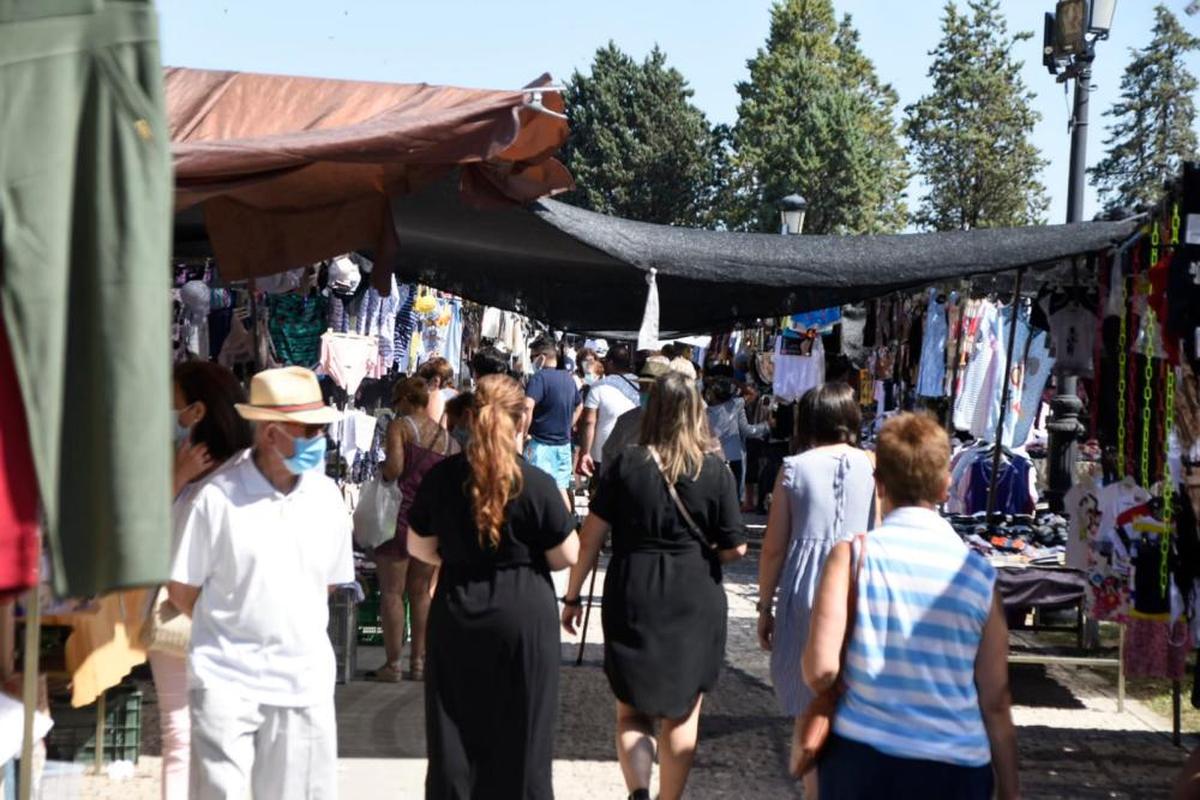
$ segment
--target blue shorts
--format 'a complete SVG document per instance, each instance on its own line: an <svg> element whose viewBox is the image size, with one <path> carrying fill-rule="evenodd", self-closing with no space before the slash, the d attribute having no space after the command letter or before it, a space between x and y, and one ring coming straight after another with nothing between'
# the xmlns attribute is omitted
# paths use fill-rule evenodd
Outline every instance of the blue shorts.
<svg viewBox="0 0 1200 800"><path fill-rule="evenodd" d="M525 458L534 466L549 474L555 481L559 489L565 489L570 486L573 468L572 449L571 444L553 445L534 440L530 440L526 445Z"/></svg>

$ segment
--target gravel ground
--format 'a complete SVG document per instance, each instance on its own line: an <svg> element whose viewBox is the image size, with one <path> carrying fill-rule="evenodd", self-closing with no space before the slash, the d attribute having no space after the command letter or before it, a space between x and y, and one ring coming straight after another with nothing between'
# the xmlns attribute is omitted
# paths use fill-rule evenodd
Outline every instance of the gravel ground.
<svg viewBox="0 0 1200 800"><path fill-rule="evenodd" d="M1015 665L1012 670L1025 798L1163 798L1186 752L1170 745L1168 722L1134 701L1127 702L1126 713L1117 714L1113 673L1070 668ZM730 622L725 673L716 692L704 702L699 749L687 796L694 798L800 797L800 790L784 773L791 721L778 714L769 682L768 657L758 649L755 636L756 561L753 556L727 570ZM422 797L424 767L423 704L420 684L381 685L358 681L338 688L342 796L375 796L383 786L391 797ZM592 614L583 666L575 667L576 642L564 639L560 714L555 767L555 794L564 800L625 797L625 791L613 749L613 703L603 672L599 613ZM88 777L69 795L98 800L149 800L158 796L158 743L152 687L148 687L143 755L133 779L117 782L104 777ZM362 648L359 659L361 671L376 666L383 656L377 648Z"/></svg>

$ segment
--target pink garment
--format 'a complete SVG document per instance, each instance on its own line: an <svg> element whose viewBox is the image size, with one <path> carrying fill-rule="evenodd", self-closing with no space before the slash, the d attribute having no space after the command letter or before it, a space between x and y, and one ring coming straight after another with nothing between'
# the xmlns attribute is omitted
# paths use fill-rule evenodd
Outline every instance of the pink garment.
<svg viewBox="0 0 1200 800"><path fill-rule="evenodd" d="M160 652L149 652L149 659L158 700L160 717L162 764L162 800L187 800L189 793L190 728L187 662L184 658Z"/></svg>
<svg viewBox="0 0 1200 800"><path fill-rule="evenodd" d="M382 378L382 368L377 338L357 335L326 332L322 337L320 368L353 398L365 377Z"/></svg>

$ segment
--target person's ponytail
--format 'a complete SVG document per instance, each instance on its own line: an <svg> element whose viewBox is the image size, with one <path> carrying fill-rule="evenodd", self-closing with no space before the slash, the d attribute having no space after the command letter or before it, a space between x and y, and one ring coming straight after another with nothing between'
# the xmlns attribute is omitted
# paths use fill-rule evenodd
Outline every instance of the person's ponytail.
<svg viewBox="0 0 1200 800"><path fill-rule="evenodd" d="M518 424L524 414L524 395L514 379L502 375L491 375L480 379L475 395L475 408L471 418L467 457L471 470L469 492L481 547L495 550L499 545L506 507L522 488L520 467L516 450Z"/></svg>

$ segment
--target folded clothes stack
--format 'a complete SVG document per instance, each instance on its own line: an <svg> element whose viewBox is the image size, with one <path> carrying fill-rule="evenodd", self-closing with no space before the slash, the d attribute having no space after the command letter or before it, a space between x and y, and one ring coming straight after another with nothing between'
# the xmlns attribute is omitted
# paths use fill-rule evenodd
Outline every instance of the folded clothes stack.
<svg viewBox="0 0 1200 800"><path fill-rule="evenodd" d="M969 515L948 515L947 520L966 543L985 555L1018 555L1029 560L1039 560L1055 557L1064 552L1068 537L1068 524L1066 518L1043 510L1036 515L993 515L993 523L989 525L986 512Z"/></svg>

